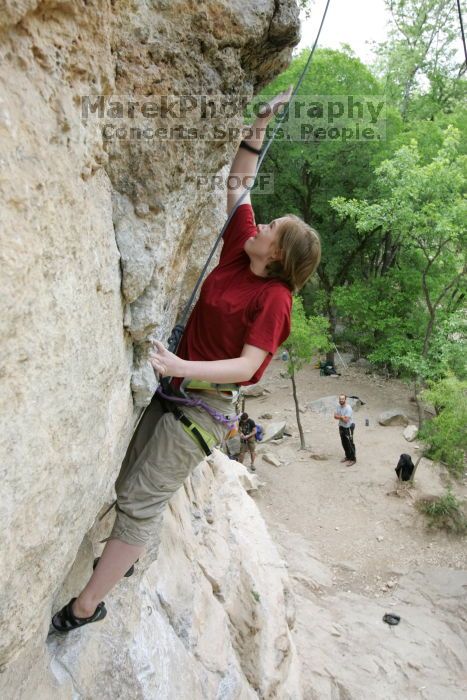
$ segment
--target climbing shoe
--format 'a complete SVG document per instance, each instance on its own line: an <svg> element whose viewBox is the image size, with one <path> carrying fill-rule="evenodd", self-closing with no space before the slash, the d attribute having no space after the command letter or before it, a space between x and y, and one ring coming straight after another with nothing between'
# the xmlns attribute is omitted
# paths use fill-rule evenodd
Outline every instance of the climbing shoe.
<svg viewBox="0 0 467 700"><path fill-rule="evenodd" d="M53 616L52 621L52 629L58 632L66 633L90 623L99 621L105 618L107 612L104 601L99 603L93 615L86 618L80 618L75 616L72 610L72 606L76 598L72 598L69 603Z"/></svg>
<svg viewBox="0 0 467 700"><path fill-rule="evenodd" d="M131 577L133 574L135 570L134 565L132 565L124 575L126 577ZM94 559L93 566L93 570L95 569L100 558L101 557L98 557ZM136 562L140 560L136 560Z"/></svg>

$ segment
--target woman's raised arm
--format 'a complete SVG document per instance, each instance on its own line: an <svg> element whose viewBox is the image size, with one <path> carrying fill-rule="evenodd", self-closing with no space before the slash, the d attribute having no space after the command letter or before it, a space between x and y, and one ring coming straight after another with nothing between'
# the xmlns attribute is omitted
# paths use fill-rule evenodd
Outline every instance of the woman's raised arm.
<svg viewBox="0 0 467 700"><path fill-rule="evenodd" d="M288 90L272 98L259 113L254 123L244 141L252 150L240 146L232 164L227 183L227 214L229 214L247 187L251 186L256 170L259 153L254 153L255 150L260 151L266 132L267 125L279 110L289 102L293 87L291 85ZM251 203L249 192L241 203Z"/></svg>

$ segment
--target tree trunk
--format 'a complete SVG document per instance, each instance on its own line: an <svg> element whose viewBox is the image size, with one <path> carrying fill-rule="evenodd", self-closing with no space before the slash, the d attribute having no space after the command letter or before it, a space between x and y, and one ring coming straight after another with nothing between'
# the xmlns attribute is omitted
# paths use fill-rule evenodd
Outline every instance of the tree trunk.
<svg viewBox="0 0 467 700"><path fill-rule="evenodd" d="M420 397L420 392L422 388L421 383L421 379L419 376L415 379L414 386L414 395L417 407L419 424L418 426L419 430L422 428L424 421L424 411L423 404Z"/></svg>
<svg viewBox="0 0 467 700"><path fill-rule="evenodd" d="M419 431L422 427L425 419L423 404L420 397L420 393L423 387L422 384L422 377L418 374L414 383L414 393L417 406L419 423ZM429 320L425 334L424 342L422 352L422 359L426 359L429 349L429 345L434 326L435 318L435 309L430 307L429 310L430 315Z"/></svg>
<svg viewBox="0 0 467 700"><path fill-rule="evenodd" d="M296 414L296 419L300 437L301 449L305 451L306 447L305 438L300 418L300 413L298 400L294 372L292 368L291 378Z"/></svg>
<svg viewBox="0 0 467 700"><path fill-rule="evenodd" d="M415 462L413 471L411 476L409 482L413 482L414 480L416 471L421 460L424 457L425 449L418 457L417 461Z"/></svg>
<svg viewBox="0 0 467 700"><path fill-rule="evenodd" d="M411 97L411 93L414 83L416 75L420 67L417 64L412 70L408 78L405 86L403 99L401 109L401 114L403 121L407 121L407 115L409 104Z"/></svg>
<svg viewBox="0 0 467 700"><path fill-rule="evenodd" d="M330 299L328 299L327 307L327 311L329 322L329 332L333 342L334 342L335 332L337 321L336 315L334 310L331 304ZM333 345L331 349L326 353L326 361L331 362L334 367L335 365L335 350Z"/></svg>

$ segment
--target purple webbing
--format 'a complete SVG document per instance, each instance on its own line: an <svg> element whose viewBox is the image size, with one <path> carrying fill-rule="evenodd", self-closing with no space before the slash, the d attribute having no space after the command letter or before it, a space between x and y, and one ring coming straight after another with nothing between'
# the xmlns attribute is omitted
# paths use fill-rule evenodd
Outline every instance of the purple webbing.
<svg viewBox="0 0 467 700"><path fill-rule="evenodd" d="M159 386L155 392L164 399L177 404L195 407L199 407L206 411L213 419L231 429L235 428L239 417L237 415L230 419L226 418L221 412L210 406L201 399L194 399L178 397L165 394Z"/></svg>

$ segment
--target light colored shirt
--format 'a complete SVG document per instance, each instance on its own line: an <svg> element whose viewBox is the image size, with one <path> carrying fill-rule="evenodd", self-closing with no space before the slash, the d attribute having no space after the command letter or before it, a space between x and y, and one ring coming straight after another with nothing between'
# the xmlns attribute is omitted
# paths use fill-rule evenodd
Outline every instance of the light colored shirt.
<svg viewBox="0 0 467 700"><path fill-rule="evenodd" d="M351 406L347 404L343 406L339 404L337 408L336 413L341 416L346 416L352 419L352 410ZM340 419L338 423L339 426L347 428L351 426L352 420L346 422Z"/></svg>

